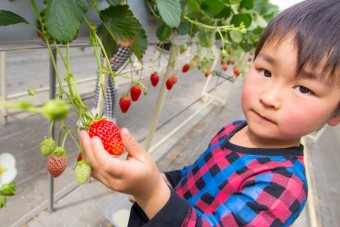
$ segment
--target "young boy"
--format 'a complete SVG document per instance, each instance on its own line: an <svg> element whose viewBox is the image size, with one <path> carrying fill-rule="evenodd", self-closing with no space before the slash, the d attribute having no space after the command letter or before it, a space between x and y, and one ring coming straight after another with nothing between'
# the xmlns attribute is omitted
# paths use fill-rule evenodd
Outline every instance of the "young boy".
<svg viewBox="0 0 340 227"><path fill-rule="evenodd" d="M236 121L221 129L211 141L206 151L191 165L179 170L164 173L159 173L156 165L124 127L121 131L122 139L129 155L126 160L113 159L105 151L99 138L90 139L87 133L82 130L80 137L86 156L93 168L93 176L108 187L117 191L133 195L136 201L131 210L129 226L287 226L293 223L301 212L306 202L307 194L307 185L303 157L303 147L300 143L301 137L317 130L327 124L334 126L340 122L340 38L340 1L308 0L295 5L278 15L266 28L255 54L254 62L246 78L242 94L242 107L247 121Z"/></svg>

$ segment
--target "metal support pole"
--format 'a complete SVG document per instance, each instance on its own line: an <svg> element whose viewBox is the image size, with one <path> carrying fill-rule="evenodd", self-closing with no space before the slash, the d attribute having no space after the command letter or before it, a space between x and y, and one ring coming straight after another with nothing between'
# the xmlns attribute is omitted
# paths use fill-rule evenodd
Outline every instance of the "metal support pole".
<svg viewBox="0 0 340 227"><path fill-rule="evenodd" d="M54 68L53 65L51 57L50 58L50 63L49 82L49 97L50 99L54 99L55 98L56 90L56 73ZM50 212L53 212L54 210L54 206L53 208L54 202L54 180L50 174L48 174L49 194L49 208ZM55 128L54 124L52 125L51 126L52 122L49 122L49 126L48 131L51 129L51 136L54 140L55 136ZM57 57L56 59L57 53L57 52L55 48L52 48L53 58L54 58L56 63L57 63Z"/></svg>
<svg viewBox="0 0 340 227"><path fill-rule="evenodd" d="M7 86L6 69L6 53L5 51L1 51L0 54L0 66L1 88L1 98L3 101L7 101ZM3 107L3 114L5 119L5 123L7 123L8 119L8 111L7 107Z"/></svg>

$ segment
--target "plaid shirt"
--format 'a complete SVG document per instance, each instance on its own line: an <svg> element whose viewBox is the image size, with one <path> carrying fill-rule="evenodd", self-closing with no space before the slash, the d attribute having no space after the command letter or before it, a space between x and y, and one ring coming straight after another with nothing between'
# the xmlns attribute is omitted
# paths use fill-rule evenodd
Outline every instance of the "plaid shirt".
<svg viewBox="0 0 340 227"><path fill-rule="evenodd" d="M296 219L301 212L306 202L307 192L307 184L303 159L303 146L280 149L245 148L230 143L229 139L241 128L247 124L243 121L238 121L224 127L211 141L207 149L193 164L182 169L165 173L174 188L167 204L150 221L135 203L131 211L129 226L167 226L271 226L288 226Z"/></svg>

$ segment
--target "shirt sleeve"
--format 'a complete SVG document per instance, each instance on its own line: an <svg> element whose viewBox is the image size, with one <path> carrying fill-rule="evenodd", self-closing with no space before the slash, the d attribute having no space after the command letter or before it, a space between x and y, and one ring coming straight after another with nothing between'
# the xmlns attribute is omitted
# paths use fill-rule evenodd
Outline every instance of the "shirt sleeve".
<svg viewBox="0 0 340 227"><path fill-rule="evenodd" d="M267 173L255 176L245 181L241 188L233 193L223 202L223 190L214 198L210 196L203 196L201 203L205 203L205 210L196 206L192 206L184 199L177 195L175 191L171 189L171 195L169 200L163 208L150 220L145 220L145 226L187 226L191 227L196 226L290 226L301 212L305 204L307 193L302 181L294 175L288 177L284 177L280 174Z"/></svg>
<svg viewBox="0 0 340 227"><path fill-rule="evenodd" d="M171 191L170 197L168 201L162 209L150 220L149 220L144 212L137 203L134 203L130 212L130 215L128 227L132 227L143 226L147 227L172 226L182 226L183 222L192 216L189 214L192 210L190 206L183 198L179 197L173 189L170 189Z"/></svg>

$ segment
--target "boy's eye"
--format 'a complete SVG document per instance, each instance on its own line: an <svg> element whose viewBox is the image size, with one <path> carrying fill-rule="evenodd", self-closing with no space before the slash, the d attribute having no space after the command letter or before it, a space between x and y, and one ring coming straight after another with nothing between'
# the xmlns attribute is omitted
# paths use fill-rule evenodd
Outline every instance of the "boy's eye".
<svg viewBox="0 0 340 227"><path fill-rule="evenodd" d="M265 69L259 69L258 72L259 70L259 74L265 77L271 77L271 72Z"/></svg>
<svg viewBox="0 0 340 227"><path fill-rule="evenodd" d="M295 90L303 94L312 94L310 95L314 94L314 92L308 88L304 86L298 85L294 87Z"/></svg>

